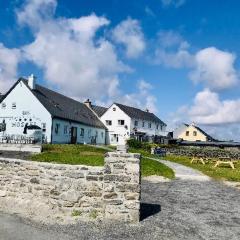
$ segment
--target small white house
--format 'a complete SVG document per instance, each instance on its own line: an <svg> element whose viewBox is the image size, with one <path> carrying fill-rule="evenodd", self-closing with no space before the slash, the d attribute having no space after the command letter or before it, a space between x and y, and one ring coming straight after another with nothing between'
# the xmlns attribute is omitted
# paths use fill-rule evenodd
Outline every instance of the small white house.
<svg viewBox="0 0 240 240"><path fill-rule="evenodd" d="M153 141L155 137L167 136L166 127L167 125L162 121L155 115L147 110L145 111L132 107L117 103L113 103L109 108L105 108L97 106L91 106L89 99L86 103L100 118L107 128L107 144L113 144L111 145L122 144L126 140L130 138L135 138L141 141L145 140L149 141Z"/></svg>
<svg viewBox="0 0 240 240"><path fill-rule="evenodd" d="M0 124L5 125L6 129L0 132L0 137L17 137L15 136L25 137L39 133L40 128L42 132L42 141L49 143L88 143L105 144L106 134L106 128L96 114L84 104L51 90L37 84L34 76L30 76L28 79L20 78L0 100ZM35 132L33 132L34 126L37 128Z"/></svg>

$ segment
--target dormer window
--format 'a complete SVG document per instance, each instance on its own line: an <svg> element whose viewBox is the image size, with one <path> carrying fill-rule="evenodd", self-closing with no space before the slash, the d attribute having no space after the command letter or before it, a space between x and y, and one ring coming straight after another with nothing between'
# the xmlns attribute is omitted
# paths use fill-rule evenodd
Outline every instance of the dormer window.
<svg viewBox="0 0 240 240"><path fill-rule="evenodd" d="M123 120L118 120L118 125L122 125L121 126L125 124L125 121Z"/></svg>
<svg viewBox="0 0 240 240"><path fill-rule="evenodd" d="M12 103L12 109L16 109L16 103L14 103L16 102Z"/></svg>
<svg viewBox="0 0 240 240"><path fill-rule="evenodd" d="M116 109L117 108L113 107L113 111L116 111Z"/></svg>
<svg viewBox="0 0 240 240"><path fill-rule="evenodd" d="M148 127L151 128L151 123L150 124L149 122Z"/></svg>
<svg viewBox="0 0 240 240"><path fill-rule="evenodd" d="M2 103L2 109L5 109L6 107L6 103L4 103L6 102Z"/></svg>

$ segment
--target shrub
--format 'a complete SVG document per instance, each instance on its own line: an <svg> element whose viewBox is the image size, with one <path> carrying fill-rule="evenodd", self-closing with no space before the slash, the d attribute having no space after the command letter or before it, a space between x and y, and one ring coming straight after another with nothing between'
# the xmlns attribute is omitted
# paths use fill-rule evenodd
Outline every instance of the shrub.
<svg viewBox="0 0 240 240"><path fill-rule="evenodd" d="M126 141L128 142L127 143L130 148L142 148L142 143L141 142L136 140L137 139L130 139Z"/></svg>

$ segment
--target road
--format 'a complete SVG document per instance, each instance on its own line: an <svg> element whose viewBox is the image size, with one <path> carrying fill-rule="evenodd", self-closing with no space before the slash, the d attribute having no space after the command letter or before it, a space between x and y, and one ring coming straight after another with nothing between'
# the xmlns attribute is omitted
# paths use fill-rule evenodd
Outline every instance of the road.
<svg viewBox="0 0 240 240"><path fill-rule="evenodd" d="M142 181L142 220L139 224L133 225L129 225L117 223L102 222L92 223L86 223L82 222L75 225L67 226L52 225L48 226L22 219L17 216L0 213L0 240L56 240L95 239L156 239L177 240L181 239L188 240L208 239L215 240L240 240L240 191L210 179L197 171L178 164L164 161L168 165L174 169L176 173L176 179L172 181L155 183L147 181Z"/></svg>

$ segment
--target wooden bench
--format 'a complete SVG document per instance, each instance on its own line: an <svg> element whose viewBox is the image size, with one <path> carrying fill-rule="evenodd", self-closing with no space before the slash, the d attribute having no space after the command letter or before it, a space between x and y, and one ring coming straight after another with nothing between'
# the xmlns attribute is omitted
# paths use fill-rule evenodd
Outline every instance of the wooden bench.
<svg viewBox="0 0 240 240"><path fill-rule="evenodd" d="M200 162L201 163L204 165L210 160L206 158L205 158L202 156L194 156L191 160L191 164Z"/></svg>
<svg viewBox="0 0 240 240"><path fill-rule="evenodd" d="M235 161L229 157L219 157L219 158L214 166L215 167L217 167L221 165L228 165L233 169L235 169L234 163L237 161Z"/></svg>

